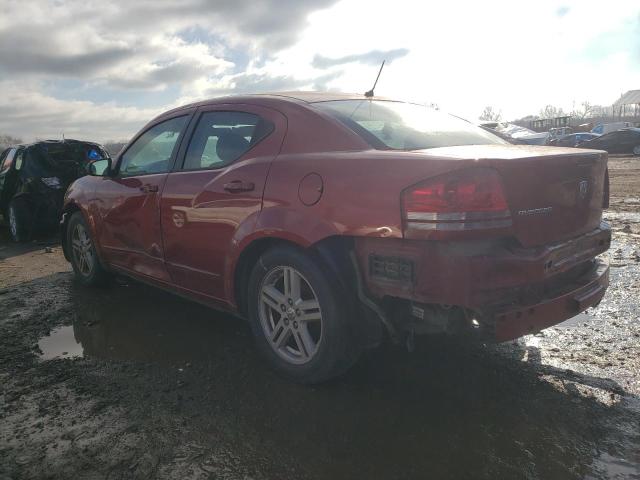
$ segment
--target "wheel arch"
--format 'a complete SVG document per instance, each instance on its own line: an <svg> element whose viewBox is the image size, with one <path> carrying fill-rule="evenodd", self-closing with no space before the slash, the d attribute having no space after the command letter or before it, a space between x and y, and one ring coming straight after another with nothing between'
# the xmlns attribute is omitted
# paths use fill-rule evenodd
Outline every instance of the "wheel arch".
<svg viewBox="0 0 640 480"><path fill-rule="evenodd" d="M317 262L320 267L338 283L338 291L343 292L345 296L345 301L350 302L353 312L353 321L350 325L350 330L362 343L364 347L375 346L381 342L383 335L383 329L381 323L366 313L358 299L357 291L358 273L351 262L350 255L354 247L352 238L347 236L333 235L322 239L310 245L275 236L264 237L253 240L243 249L235 265L233 280L233 297L238 311L242 317L246 318L248 314L248 291L249 279L253 267L264 252L278 246L284 246L296 249L308 255Z"/></svg>
<svg viewBox="0 0 640 480"><path fill-rule="evenodd" d="M82 210L75 202L71 202L66 204L63 208L61 215L60 226L60 239L65 259L70 262L71 261L71 257L68 250L67 239L67 231L69 220L74 213Z"/></svg>

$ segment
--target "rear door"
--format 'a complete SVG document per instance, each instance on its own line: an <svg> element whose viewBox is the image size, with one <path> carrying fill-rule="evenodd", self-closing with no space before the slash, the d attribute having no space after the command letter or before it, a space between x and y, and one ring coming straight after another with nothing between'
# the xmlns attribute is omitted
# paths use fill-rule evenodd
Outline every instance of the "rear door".
<svg viewBox="0 0 640 480"><path fill-rule="evenodd" d="M618 143L619 147L619 151L615 153L632 153L635 146L640 145L640 135L633 131L619 131L619 141Z"/></svg>
<svg viewBox="0 0 640 480"><path fill-rule="evenodd" d="M624 149L622 144L623 140L622 132L613 132L608 134L607 134L599 139L602 143L602 148L609 153L623 153Z"/></svg>
<svg viewBox="0 0 640 480"><path fill-rule="evenodd" d="M110 263L147 277L167 282L170 278L164 265L162 240L160 224L160 197L169 171L172 167L182 138L190 118L190 114L183 114L172 118L164 119L144 131L119 157L116 176L110 177L101 177L93 202L98 208L102 224L98 230L99 242L106 260Z"/></svg>
<svg viewBox="0 0 640 480"><path fill-rule="evenodd" d="M175 170L169 174L162 195L162 223L166 265L174 283L186 289L225 301L225 264L239 229L250 230L255 223L262 206L262 198L266 179L272 159L278 154L286 131L286 119L280 112L260 106L232 104L211 106L200 109L189 133Z"/></svg>

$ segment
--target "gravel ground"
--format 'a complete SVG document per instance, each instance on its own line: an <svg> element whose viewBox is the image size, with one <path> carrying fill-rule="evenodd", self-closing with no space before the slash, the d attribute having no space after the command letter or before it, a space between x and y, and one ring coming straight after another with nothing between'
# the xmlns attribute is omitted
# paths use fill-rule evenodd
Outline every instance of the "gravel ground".
<svg viewBox="0 0 640 480"><path fill-rule="evenodd" d="M640 209L640 158L610 158L612 201L606 216L614 229L614 241L608 255L612 266L610 290L599 307L540 334L495 346L465 345L440 340L423 341L412 355L391 346L368 354L347 376L324 386L307 388L286 383L269 372L254 349L248 328L234 319L134 282L120 281L111 288L92 290L76 286L58 245L42 243L15 246L6 241L6 231L0 241L0 479L36 478L69 479L167 478L220 479L474 478L543 479L640 478Z"/></svg>

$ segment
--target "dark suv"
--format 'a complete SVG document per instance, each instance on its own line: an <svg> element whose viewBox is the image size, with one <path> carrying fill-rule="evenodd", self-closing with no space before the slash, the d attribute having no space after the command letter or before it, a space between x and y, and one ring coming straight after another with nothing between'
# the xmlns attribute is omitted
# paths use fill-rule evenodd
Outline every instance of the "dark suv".
<svg viewBox="0 0 640 480"><path fill-rule="evenodd" d="M54 228L59 222L64 194L68 186L76 179L86 174L86 166L91 161L109 157L101 144L71 140L58 141L46 140L27 145L20 145L5 149L0 156L0 211L9 224L11 236L14 241L26 241L37 231Z"/></svg>

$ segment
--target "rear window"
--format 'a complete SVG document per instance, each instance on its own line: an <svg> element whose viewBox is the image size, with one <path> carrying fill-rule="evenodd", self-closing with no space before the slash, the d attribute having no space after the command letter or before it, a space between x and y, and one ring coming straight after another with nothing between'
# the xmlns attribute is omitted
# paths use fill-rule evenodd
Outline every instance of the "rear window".
<svg viewBox="0 0 640 480"><path fill-rule="evenodd" d="M90 161L108 157L107 153L97 145L93 144L74 141L63 142L39 143L27 148L25 154L26 160L24 170L25 175L36 177L58 176L64 178L76 178L85 174L86 164Z"/></svg>
<svg viewBox="0 0 640 480"><path fill-rule="evenodd" d="M343 100L314 103L316 107L334 116L376 148L400 150L416 150L451 146L470 145L507 144L507 142L475 125L455 117L421 105L399 102L362 99L364 100Z"/></svg>

